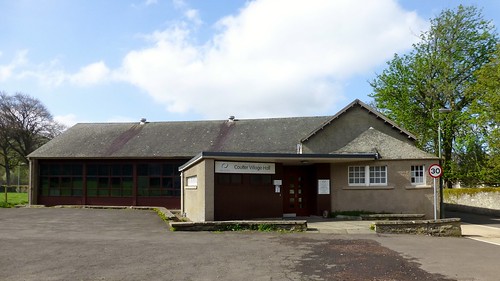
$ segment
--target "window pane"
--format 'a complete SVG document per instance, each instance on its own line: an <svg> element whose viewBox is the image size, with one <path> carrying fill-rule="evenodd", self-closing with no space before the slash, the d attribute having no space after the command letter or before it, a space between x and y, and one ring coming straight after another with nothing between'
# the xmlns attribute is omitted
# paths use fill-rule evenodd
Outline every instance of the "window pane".
<svg viewBox="0 0 500 281"><path fill-rule="evenodd" d="M148 174L148 165L146 164L139 164L141 165L137 165L137 172L138 176L147 176Z"/></svg>
<svg viewBox="0 0 500 281"><path fill-rule="evenodd" d="M87 196L91 196L92 197L97 196L97 178L95 177L88 177L87 180Z"/></svg>
<svg viewBox="0 0 500 281"><path fill-rule="evenodd" d="M122 168L122 175L125 176L133 176L133 166L128 164L127 165L123 165Z"/></svg>
<svg viewBox="0 0 500 281"><path fill-rule="evenodd" d="M61 170L61 175L71 175L72 173L72 165L63 164L63 166L62 164L60 168Z"/></svg>
<svg viewBox="0 0 500 281"><path fill-rule="evenodd" d="M49 187L52 188L59 188L60 184L59 183L59 178L55 177L51 178L50 177L50 182Z"/></svg>
<svg viewBox="0 0 500 281"><path fill-rule="evenodd" d="M352 167L348 167L348 180L349 184L362 185L365 183L365 167L363 166L350 166ZM370 174L372 173L370 170Z"/></svg>
<svg viewBox="0 0 500 281"><path fill-rule="evenodd" d="M109 176L110 172L110 166L108 165L99 165L98 168L98 175L101 176Z"/></svg>
<svg viewBox="0 0 500 281"><path fill-rule="evenodd" d="M377 184L385 184L386 182L386 166L371 166L370 168L369 166L370 174L370 183Z"/></svg>
<svg viewBox="0 0 500 281"><path fill-rule="evenodd" d="M173 188L176 190L180 190L181 188L181 181L180 177L176 176L174 179L174 183Z"/></svg>
<svg viewBox="0 0 500 281"><path fill-rule="evenodd" d="M149 181L149 177L145 176L140 176L142 177L138 177L138 195L141 196L146 196L148 195Z"/></svg>
<svg viewBox="0 0 500 281"><path fill-rule="evenodd" d="M67 188L62 188L61 191L61 196L71 196L72 194L71 189Z"/></svg>
<svg viewBox="0 0 500 281"><path fill-rule="evenodd" d="M412 184L423 184L424 182L424 167L423 165L419 165L417 166L411 166L411 178L410 180Z"/></svg>
<svg viewBox="0 0 500 281"><path fill-rule="evenodd" d="M161 182L159 177L153 177L155 178L150 178L149 182L149 186L150 188L159 189L160 187L160 182Z"/></svg>
<svg viewBox="0 0 500 281"><path fill-rule="evenodd" d="M42 189L41 195L45 196L49 195L49 181L50 181L48 177L42 177L41 180L41 191Z"/></svg>
<svg viewBox="0 0 500 281"><path fill-rule="evenodd" d="M111 188L116 189L120 189L121 187L121 178L119 177L115 177L111 178Z"/></svg>
<svg viewBox="0 0 500 281"><path fill-rule="evenodd" d="M150 164L149 167L149 175L152 176L160 176L161 174L161 165L159 164Z"/></svg>
<svg viewBox="0 0 500 281"><path fill-rule="evenodd" d="M163 180L162 187L168 189L172 189L173 187L173 179L169 177L167 177L163 178Z"/></svg>
<svg viewBox="0 0 500 281"><path fill-rule="evenodd" d="M58 164L51 164L49 169L50 169L49 173L51 174L49 175L60 175L60 165Z"/></svg>
<svg viewBox="0 0 500 281"><path fill-rule="evenodd" d="M240 184L242 183L242 179L241 175L237 174L231 174L231 183L234 184Z"/></svg>
<svg viewBox="0 0 500 281"><path fill-rule="evenodd" d="M163 167L163 175L167 176L171 176L174 175L174 165L170 164L164 164Z"/></svg>
<svg viewBox="0 0 500 281"><path fill-rule="evenodd" d="M49 196L60 196L60 190L58 189L50 189L49 192Z"/></svg>
<svg viewBox="0 0 500 281"><path fill-rule="evenodd" d="M116 165L111 165L111 175L114 176L118 176L122 175L122 166L118 164L114 164Z"/></svg>
<svg viewBox="0 0 500 281"><path fill-rule="evenodd" d="M48 175L50 174L49 165L47 164L44 164L40 165L40 174L43 175Z"/></svg>
<svg viewBox="0 0 500 281"><path fill-rule="evenodd" d="M82 175L83 173L83 165L81 164L73 164L71 168L72 168L72 175Z"/></svg>
<svg viewBox="0 0 500 281"><path fill-rule="evenodd" d="M133 178L129 177L131 178L126 177L128 178L122 178L122 195L125 197L129 197L133 195Z"/></svg>
<svg viewBox="0 0 500 281"><path fill-rule="evenodd" d="M92 176L94 176L98 174L98 166L96 165L87 165L87 175Z"/></svg>
<svg viewBox="0 0 500 281"><path fill-rule="evenodd" d="M62 188L66 188L70 189L72 186L72 179L69 177L63 177L61 178L60 187Z"/></svg>
<svg viewBox="0 0 500 281"><path fill-rule="evenodd" d="M217 177L217 182L220 184L228 184L230 182L230 178L228 174L218 174Z"/></svg>
<svg viewBox="0 0 500 281"><path fill-rule="evenodd" d="M98 196L103 197L108 197L109 195L109 190L107 189L99 189L98 192Z"/></svg>
<svg viewBox="0 0 500 281"><path fill-rule="evenodd" d="M98 188L103 189L108 188L109 186L109 179L107 178L98 178Z"/></svg>
<svg viewBox="0 0 500 281"><path fill-rule="evenodd" d="M122 195L121 189L120 188L116 189L117 188L112 188L111 191L111 196L114 197L121 197Z"/></svg>
<svg viewBox="0 0 500 281"><path fill-rule="evenodd" d="M161 196L161 189L150 189L149 196Z"/></svg>

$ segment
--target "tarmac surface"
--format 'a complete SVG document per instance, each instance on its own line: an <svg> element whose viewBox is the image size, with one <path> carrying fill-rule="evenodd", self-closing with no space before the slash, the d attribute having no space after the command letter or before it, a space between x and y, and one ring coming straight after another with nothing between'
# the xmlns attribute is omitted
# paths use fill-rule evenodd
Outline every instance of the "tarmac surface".
<svg viewBox="0 0 500 281"><path fill-rule="evenodd" d="M308 225L312 230L305 233L246 232L171 232L166 224L152 211L127 210L61 209L52 208L28 209L0 209L0 280L497 280L500 275L500 246L471 239L406 235L379 235L368 229L370 222L360 221L337 221L312 218ZM495 220L488 220L491 228L496 228Z"/></svg>

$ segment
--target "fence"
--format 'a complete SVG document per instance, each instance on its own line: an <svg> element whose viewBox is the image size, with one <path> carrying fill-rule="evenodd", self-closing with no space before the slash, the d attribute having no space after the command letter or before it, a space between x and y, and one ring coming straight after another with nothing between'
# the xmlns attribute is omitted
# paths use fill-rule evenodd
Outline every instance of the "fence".
<svg viewBox="0 0 500 281"><path fill-rule="evenodd" d="M7 192L24 193L28 192L29 190L29 186L25 185L18 185L20 186L14 185L8 186L2 185L0 187L0 192L3 193L4 193L6 188L7 188Z"/></svg>

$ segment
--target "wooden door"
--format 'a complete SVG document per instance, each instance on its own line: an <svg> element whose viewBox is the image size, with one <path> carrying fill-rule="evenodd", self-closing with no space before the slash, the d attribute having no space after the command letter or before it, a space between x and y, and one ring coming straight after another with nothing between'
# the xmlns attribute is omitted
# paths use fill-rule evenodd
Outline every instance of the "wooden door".
<svg viewBox="0 0 500 281"><path fill-rule="evenodd" d="M307 172L301 167L285 167L284 171L283 190L283 213L288 215L293 214L297 216L305 216L309 215L308 208L308 196L309 180L307 176Z"/></svg>

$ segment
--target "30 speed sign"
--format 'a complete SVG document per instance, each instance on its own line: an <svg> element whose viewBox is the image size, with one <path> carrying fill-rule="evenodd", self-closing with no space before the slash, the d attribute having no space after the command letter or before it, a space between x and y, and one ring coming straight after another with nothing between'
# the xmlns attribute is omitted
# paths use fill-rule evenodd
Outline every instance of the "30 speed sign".
<svg viewBox="0 0 500 281"><path fill-rule="evenodd" d="M442 175L443 171L441 166L437 164L434 164L430 166L428 171L430 176L434 178L438 178Z"/></svg>

